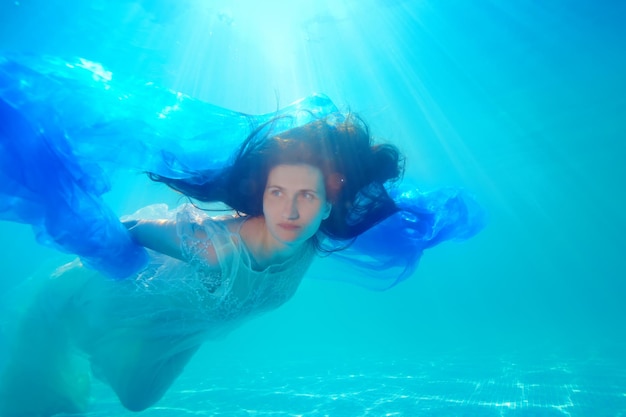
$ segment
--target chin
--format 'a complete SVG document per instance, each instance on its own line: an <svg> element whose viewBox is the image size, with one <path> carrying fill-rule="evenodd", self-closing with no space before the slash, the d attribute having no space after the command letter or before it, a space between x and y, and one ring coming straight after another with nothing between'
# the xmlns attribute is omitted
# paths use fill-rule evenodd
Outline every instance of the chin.
<svg viewBox="0 0 626 417"><path fill-rule="evenodd" d="M295 236L291 235L292 236L287 236L283 234L278 236L278 240L287 246L296 246L300 245L304 243L309 239L304 237L299 235Z"/></svg>
<svg viewBox="0 0 626 417"><path fill-rule="evenodd" d="M301 244L306 241L298 237L285 237L279 240L286 245L292 246L296 245Z"/></svg>

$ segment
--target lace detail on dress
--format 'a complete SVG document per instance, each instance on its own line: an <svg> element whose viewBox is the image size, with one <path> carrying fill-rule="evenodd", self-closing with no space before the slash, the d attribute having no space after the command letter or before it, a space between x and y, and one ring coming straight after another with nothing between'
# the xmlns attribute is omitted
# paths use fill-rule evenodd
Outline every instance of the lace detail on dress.
<svg viewBox="0 0 626 417"><path fill-rule="evenodd" d="M185 308L196 310L191 315L213 327L230 327L233 322L238 322L254 315L277 308L293 296L313 258L314 249L308 246L298 255L283 264L272 266L262 271L254 271L251 266L251 256L239 233L241 224L246 220L235 216L212 217L192 205L185 205L172 212L165 205L143 208L138 214L151 218L176 219L182 254L186 263L161 255L152 253L150 265L138 275L136 282L140 291L176 294L178 298L185 299Z"/></svg>
<svg viewBox="0 0 626 417"><path fill-rule="evenodd" d="M193 268L203 282L205 288L209 295L216 297L223 297L230 289L236 266L236 255L232 249L233 243L229 232L225 224L230 219L234 219L235 217L210 218L204 213L190 206L186 206L179 211L176 217L177 225L177 231L181 244L181 251L188 264Z"/></svg>

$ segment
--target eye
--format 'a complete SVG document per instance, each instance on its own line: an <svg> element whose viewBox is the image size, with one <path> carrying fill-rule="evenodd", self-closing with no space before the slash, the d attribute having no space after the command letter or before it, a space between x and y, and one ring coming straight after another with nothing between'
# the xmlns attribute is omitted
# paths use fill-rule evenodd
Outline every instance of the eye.
<svg viewBox="0 0 626 417"><path fill-rule="evenodd" d="M273 188L269 190L269 194L272 196L277 197L283 196L281 195L283 194L281 190L276 188Z"/></svg>
<svg viewBox="0 0 626 417"><path fill-rule="evenodd" d="M306 192L302 193L303 198L308 201L313 201L316 197L313 193L309 192Z"/></svg>

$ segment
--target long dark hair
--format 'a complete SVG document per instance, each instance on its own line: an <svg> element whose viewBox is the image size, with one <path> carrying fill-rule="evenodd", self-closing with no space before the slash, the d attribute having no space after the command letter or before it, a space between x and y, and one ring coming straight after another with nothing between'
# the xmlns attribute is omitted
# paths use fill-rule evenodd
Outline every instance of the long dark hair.
<svg viewBox="0 0 626 417"><path fill-rule="evenodd" d="M199 172L187 179L173 179L149 173L150 179L163 183L193 199L205 202L222 202L241 214L256 216L263 214L263 195L269 173L273 167L282 164L307 164L317 167L324 175L327 198L333 205L330 216L322 222L319 230L332 239L347 240L357 236L399 210L384 188L385 182L398 180L403 172L403 161L397 148L389 144L373 144L367 125L357 115L349 114L340 118L335 115L315 120L306 124L273 135L272 130L278 120L273 120L260 126L251 133L234 156L230 164L218 173L213 171Z"/></svg>

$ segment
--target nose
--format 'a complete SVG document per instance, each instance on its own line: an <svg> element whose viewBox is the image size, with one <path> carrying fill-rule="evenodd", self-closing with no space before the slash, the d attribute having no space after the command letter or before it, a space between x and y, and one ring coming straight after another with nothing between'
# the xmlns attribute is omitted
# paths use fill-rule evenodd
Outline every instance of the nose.
<svg viewBox="0 0 626 417"><path fill-rule="evenodd" d="M283 218L287 219L288 220L295 220L299 218L299 214L297 204L297 200L295 199L287 199L283 208Z"/></svg>

